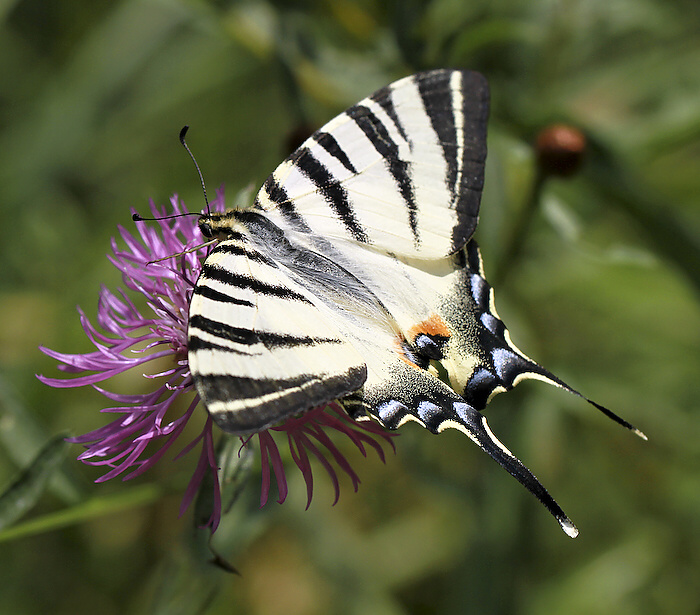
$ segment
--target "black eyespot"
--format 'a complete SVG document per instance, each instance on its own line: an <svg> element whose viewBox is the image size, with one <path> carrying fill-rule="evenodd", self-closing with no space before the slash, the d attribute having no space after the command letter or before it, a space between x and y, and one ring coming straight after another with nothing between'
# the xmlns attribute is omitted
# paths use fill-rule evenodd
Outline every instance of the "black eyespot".
<svg viewBox="0 0 700 615"><path fill-rule="evenodd" d="M419 352L416 352L416 349L412 348L407 341L404 340L401 344L402 351L406 359L407 359L412 363L421 368L427 370L429 365L429 360Z"/></svg>
<svg viewBox="0 0 700 615"><path fill-rule="evenodd" d="M422 333L417 335L414 341L415 346L420 354L430 359L439 360L443 358L443 347L448 338L437 335L430 335Z"/></svg>

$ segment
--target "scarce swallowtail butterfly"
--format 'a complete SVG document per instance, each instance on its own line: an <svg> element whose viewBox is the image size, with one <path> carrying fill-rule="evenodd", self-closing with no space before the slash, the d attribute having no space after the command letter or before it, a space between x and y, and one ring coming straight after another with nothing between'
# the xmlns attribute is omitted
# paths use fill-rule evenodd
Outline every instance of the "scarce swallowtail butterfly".
<svg viewBox="0 0 700 615"><path fill-rule="evenodd" d="M536 378L579 394L517 349L496 313L492 288L485 280L479 250L472 236L477 223L484 173L489 92L485 79L477 72L435 69L401 79L354 105L313 134L268 177L251 207L201 215L198 224L204 236L219 241L205 261L191 301L189 320L189 365L199 394L214 421L226 432L242 435L257 432L336 399L353 418L371 417L391 430L412 419L435 434L452 427L464 433L543 502L569 536L577 536L577 529L537 479L493 434L481 412L493 395L510 389L524 378ZM635 428L603 407L591 403L626 427Z"/></svg>

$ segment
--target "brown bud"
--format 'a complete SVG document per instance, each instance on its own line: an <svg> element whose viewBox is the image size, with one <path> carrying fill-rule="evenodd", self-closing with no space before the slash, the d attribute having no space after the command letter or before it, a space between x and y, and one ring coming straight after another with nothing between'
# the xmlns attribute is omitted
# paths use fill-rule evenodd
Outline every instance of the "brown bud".
<svg viewBox="0 0 700 615"><path fill-rule="evenodd" d="M555 124L547 127L538 134L536 141L536 147L537 159L541 172L547 175L552 175L566 177L570 176L576 172L580 166L586 150L586 137L581 131L574 127L562 124Z"/></svg>

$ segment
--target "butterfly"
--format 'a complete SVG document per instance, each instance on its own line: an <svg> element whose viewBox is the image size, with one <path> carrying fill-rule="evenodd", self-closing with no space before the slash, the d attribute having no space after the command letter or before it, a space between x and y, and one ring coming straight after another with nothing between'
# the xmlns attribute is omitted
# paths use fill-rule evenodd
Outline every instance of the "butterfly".
<svg viewBox="0 0 700 615"><path fill-rule="evenodd" d="M535 378L581 395L517 349L495 310L493 291L485 278L478 246L472 238L477 223L484 176L489 90L484 76L467 70L433 70L409 76L383 88L346 110L312 135L267 178L251 207L201 215L198 226L205 237L219 241L205 261L190 304L188 336L189 364L196 388L212 419L226 432L242 435L261 431L286 419L337 399L353 419L371 417L390 430L414 420L435 434L452 427L464 433L539 499L570 537L579 531L537 479L493 434L481 412L494 395L510 389L523 379ZM637 432L634 427L602 406L587 400L619 423Z"/></svg>

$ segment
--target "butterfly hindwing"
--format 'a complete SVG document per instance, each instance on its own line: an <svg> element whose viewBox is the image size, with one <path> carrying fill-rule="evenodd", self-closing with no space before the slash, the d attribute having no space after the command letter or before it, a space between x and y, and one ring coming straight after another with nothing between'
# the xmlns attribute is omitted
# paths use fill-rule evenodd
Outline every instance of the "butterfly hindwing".
<svg viewBox="0 0 700 615"><path fill-rule="evenodd" d="M368 364L368 379L363 388L341 401L351 415L362 416L366 411L387 428L396 429L408 420L416 421L430 431L437 434L448 428L456 429L467 435L480 449L491 457L530 491L555 517L568 535L576 536L578 531L562 509L532 473L491 431L483 414L430 372L399 358L384 366L384 378L372 379L373 368Z"/></svg>
<svg viewBox="0 0 700 615"><path fill-rule="evenodd" d="M401 340L391 346L369 348L363 353L367 366L367 378L362 388L342 400L347 411L356 418L368 413L389 429L396 429L409 420L415 421L435 434L449 428L459 429L535 495L557 519L566 533L575 537L577 529L533 474L494 435L480 411L495 393L511 389L521 378L536 377L546 380L549 373L520 352L511 342L507 330L496 314L492 290L483 277L478 247L473 239L461 253L422 268L414 261L386 263L393 279L399 279L407 291L401 302L404 307L412 305L409 298L418 288L425 301L413 317L408 313L396 314L397 321L410 322L411 326L404 326ZM390 297L381 298L390 305ZM552 383L561 384L552 376Z"/></svg>
<svg viewBox="0 0 700 615"><path fill-rule="evenodd" d="M510 390L520 382L529 379L539 380L567 391L583 399L613 420L642 438L647 437L633 425L607 408L586 397L527 356L514 344L506 327L496 310L493 288L485 279L481 255L476 242L472 240L455 259L455 269L446 282L435 288L439 301L436 310L449 324L451 333L450 342L446 345L441 363L450 376L450 385L476 408L483 409L494 395Z"/></svg>

